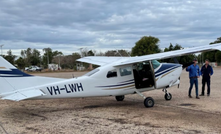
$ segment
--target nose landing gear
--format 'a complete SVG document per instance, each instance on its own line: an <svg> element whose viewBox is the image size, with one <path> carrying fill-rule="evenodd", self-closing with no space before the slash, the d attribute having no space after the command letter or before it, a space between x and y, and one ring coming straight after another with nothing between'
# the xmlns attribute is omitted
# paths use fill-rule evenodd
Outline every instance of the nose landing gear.
<svg viewBox="0 0 221 134"><path fill-rule="evenodd" d="M172 94L167 92L167 89L165 88L161 91L165 92L165 97L164 95L165 100L169 101L170 100L172 99Z"/></svg>

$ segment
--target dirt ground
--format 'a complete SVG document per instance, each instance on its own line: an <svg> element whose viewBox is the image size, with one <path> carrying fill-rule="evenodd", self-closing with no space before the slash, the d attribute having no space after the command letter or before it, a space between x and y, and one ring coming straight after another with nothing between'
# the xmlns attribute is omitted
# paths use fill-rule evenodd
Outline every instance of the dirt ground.
<svg viewBox="0 0 221 134"><path fill-rule="evenodd" d="M124 102L117 102L114 97L79 98L71 99L43 100L31 100L18 102L6 101L0 100L0 133L16 134L47 133L59 134L62 133L73 134L77 133L86 134L94 133L99 134L107 134L118 133L127 134L131 133L136 134L136 133L145 134L161 134L168 133L173 134L182 133L186 134L205 133L221 133L221 68L216 68L212 77L211 90L211 96L209 97L205 96L200 98L200 100L195 99L195 97L190 99L187 95L189 84L188 73L184 71L182 72L180 88L174 87L168 89L173 96L172 101L165 101L164 94L161 90L156 90L143 93L147 96L152 96L155 100L155 106L152 108L145 108L143 104L143 99L139 96L135 94L126 96ZM63 73L46 73L34 74L37 75L64 78L71 78L73 73L76 77L85 73L83 72L78 73L76 72ZM199 80L199 91L201 91L201 77ZM193 88L192 94L194 97L195 91Z"/></svg>

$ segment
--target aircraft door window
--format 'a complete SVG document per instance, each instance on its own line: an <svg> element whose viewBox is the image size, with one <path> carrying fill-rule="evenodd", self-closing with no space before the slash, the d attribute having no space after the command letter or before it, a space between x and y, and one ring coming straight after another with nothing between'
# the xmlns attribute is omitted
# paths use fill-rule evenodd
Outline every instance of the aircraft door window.
<svg viewBox="0 0 221 134"><path fill-rule="evenodd" d="M125 68L120 68L120 72L121 76L125 76L133 74L132 73L132 68L130 67L123 67Z"/></svg>
<svg viewBox="0 0 221 134"><path fill-rule="evenodd" d="M108 71L107 76L107 78L117 77L117 70L115 69L111 71Z"/></svg>

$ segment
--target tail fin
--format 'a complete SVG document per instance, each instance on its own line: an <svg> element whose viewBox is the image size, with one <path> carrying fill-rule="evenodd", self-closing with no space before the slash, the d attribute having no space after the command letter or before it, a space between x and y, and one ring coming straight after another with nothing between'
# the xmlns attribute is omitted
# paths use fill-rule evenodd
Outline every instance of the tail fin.
<svg viewBox="0 0 221 134"><path fill-rule="evenodd" d="M4 59L4 58L0 56L0 97L1 95L1 94L10 92L21 89L38 86L44 84L60 81L65 79L56 78L44 77L42 77L34 76L23 72L18 69L10 63Z"/></svg>
<svg viewBox="0 0 221 134"><path fill-rule="evenodd" d="M27 74L19 70L14 66L7 61L1 56L0 57L0 77L20 77L29 76L33 76L31 75Z"/></svg>
<svg viewBox="0 0 221 134"><path fill-rule="evenodd" d="M2 93L9 92L15 90L14 86L10 84L10 80L9 80L5 78L16 78L32 76L32 75L27 74L17 69L17 68L7 61L1 56L0 57L0 94ZM13 79L15 80L17 79Z"/></svg>

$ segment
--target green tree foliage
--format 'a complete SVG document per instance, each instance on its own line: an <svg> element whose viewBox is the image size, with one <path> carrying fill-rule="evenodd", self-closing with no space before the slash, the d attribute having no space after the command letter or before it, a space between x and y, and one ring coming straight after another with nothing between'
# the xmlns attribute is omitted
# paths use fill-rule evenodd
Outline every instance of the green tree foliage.
<svg viewBox="0 0 221 134"><path fill-rule="evenodd" d="M87 52L87 56L94 56L95 55L93 51L91 50Z"/></svg>
<svg viewBox="0 0 221 134"><path fill-rule="evenodd" d="M68 55L64 56L63 55L59 57L60 56L55 57L53 60L53 62L58 64L59 59L60 57L60 63L62 68L65 69L75 69L77 61L76 60L82 57L80 55L79 53L72 53L72 55Z"/></svg>
<svg viewBox="0 0 221 134"><path fill-rule="evenodd" d="M45 68L49 65L48 64L52 63L53 58L60 55L63 55L63 53L59 51L52 51L52 49L50 48L44 48L43 51L44 51L43 58L43 64Z"/></svg>
<svg viewBox="0 0 221 134"><path fill-rule="evenodd" d="M157 53L161 52L161 51L158 44L161 41L158 38L150 36L146 36L142 37L139 41L136 42L134 47L132 49L131 55L134 56L138 56L150 54Z"/></svg>
<svg viewBox="0 0 221 134"><path fill-rule="evenodd" d="M210 44L214 44L221 43L221 37L219 37L219 39L218 37L216 41L215 39L215 41L210 43Z"/></svg>
<svg viewBox="0 0 221 134"><path fill-rule="evenodd" d="M106 51L104 55L107 56L117 56L128 57L130 54L131 53L126 50L120 49L122 50L110 50Z"/></svg>
<svg viewBox="0 0 221 134"><path fill-rule="evenodd" d="M24 69L26 64L25 65L25 60L21 57L19 57L15 62L15 63L18 67L20 69Z"/></svg>
<svg viewBox="0 0 221 134"><path fill-rule="evenodd" d="M12 54L12 51L10 49L8 52L7 50L7 55L2 56L6 59L6 60L12 64L14 64L16 56Z"/></svg>
<svg viewBox="0 0 221 134"><path fill-rule="evenodd" d="M210 52L203 52L202 54L203 60L206 59L207 59L212 62L220 62L221 57L219 57L219 52L217 55L216 53L220 51L212 51ZM218 38L213 42L210 43L210 45L217 44L217 43L221 43L221 37Z"/></svg>
<svg viewBox="0 0 221 134"><path fill-rule="evenodd" d="M187 55L185 56L177 57L178 62L181 64L188 64L186 63L192 62L192 61L194 57L194 55ZM179 50L183 49L181 45L177 44L174 46L173 47L172 43L170 43L169 47L164 49L164 52L172 51L177 50ZM163 62L168 62L172 63L175 62L174 59L164 59Z"/></svg>
<svg viewBox="0 0 221 134"><path fill-rule="evenodd" d="M23 60L24 60L25 64L25 66L36 65L40 65L41 61L40 51L39 51L36 49L27 48L26 50L21 50L21 53L20 53Z"/></svg>

